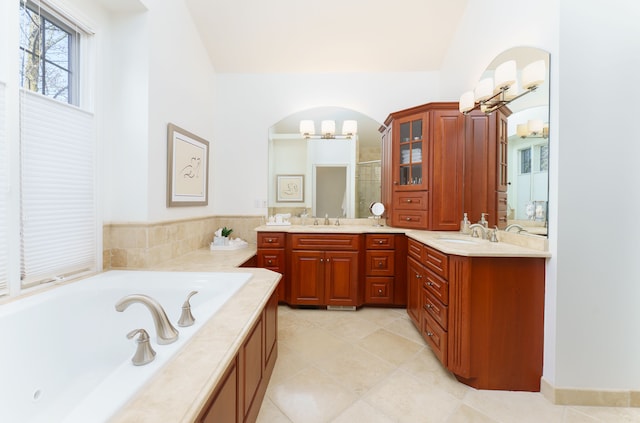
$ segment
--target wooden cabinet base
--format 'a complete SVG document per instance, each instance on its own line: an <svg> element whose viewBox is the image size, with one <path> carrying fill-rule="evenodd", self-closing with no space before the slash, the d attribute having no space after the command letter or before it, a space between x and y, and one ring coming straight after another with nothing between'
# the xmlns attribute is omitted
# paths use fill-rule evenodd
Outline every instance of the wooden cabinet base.
<svg viewBox="0 0 640 423"><path fill-rule="evenodd" d="M252 423L256 421L277 357L277 315L278 299L277 292L274 292L265 306L260 316L247 335L238 352L229 365L206 405L203 408L197 421L203 423Z"/></svg>

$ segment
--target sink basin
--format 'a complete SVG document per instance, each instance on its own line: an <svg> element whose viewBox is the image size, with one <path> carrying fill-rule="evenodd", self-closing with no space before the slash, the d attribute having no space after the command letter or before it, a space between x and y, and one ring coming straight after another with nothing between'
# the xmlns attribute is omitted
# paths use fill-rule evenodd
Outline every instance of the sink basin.
<svg viewBox="0 0 640 423"><path fill-rule="evenodd" d="M463 244L476 244L477 242L473 240L469 239L457 238L455 238L440 237L436 240L441 241L454 243Z"/></svg>

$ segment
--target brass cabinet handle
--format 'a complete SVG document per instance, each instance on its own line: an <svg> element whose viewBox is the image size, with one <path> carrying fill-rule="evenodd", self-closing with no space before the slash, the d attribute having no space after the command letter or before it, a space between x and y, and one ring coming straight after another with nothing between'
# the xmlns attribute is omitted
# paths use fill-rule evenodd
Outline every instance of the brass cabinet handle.
<svg viewBox="0 0 640 423"><path fill-rule="evenodd" d="M383 240L378 240L378 244L383 244Z"/></svg>
<svg viewBox="0 0 640 423"><path fill-rule="evenodd" d="M428 282L427 283L428 286L433 286L434 284L434 283L430 281Z"/></svg>
<svg viewBox="0 0 640 423"><path fill-rule="evenodd" d="M434 334L430 332L427 332L427 336L430 337L432 337Z"/></svg>
<svg viewBox="0 0 640 423"><path fill-rule="evenodd" d="M267 264L268 263L270 266L272 264L272 260L268 260Z"/></svg>
<svg viewBox="0 0 640 423"><path fill-rule="evenodd" d="M407 203L411 203L413 201L411 199L407 199L406 201Z"/></svg>
<svg viewBox="0 0 640 423"><path fill-rule="evenodd" d="M383 267L383 263L381 260L378 264L378 267L381 268Z"/></svg>
<svg viewBox="0 0 640 423"><path fill-rule="evenodd" d="M384 293L383 292L382 289L379 289L378 292L380 294Z"/></svg>
<svg viewBox="0 0 640 423"><path fill-rule="evenodd" d="M268 243L273 243L274 241L274 240L270 238L268 239L267 240Z"/></svg>
<svg viewBox="0 0 640 423"><path fill-rule="evenodd" d="M411 221L411 217L407 217L406 219L407 221Z"/></svg>
<svg viewBox="0 0 640 423"><path fill-rule="evenodd" d="M416 274L416 278L420 279L421 277L422 279L422 275L421 275L417 273Z"/></svg>

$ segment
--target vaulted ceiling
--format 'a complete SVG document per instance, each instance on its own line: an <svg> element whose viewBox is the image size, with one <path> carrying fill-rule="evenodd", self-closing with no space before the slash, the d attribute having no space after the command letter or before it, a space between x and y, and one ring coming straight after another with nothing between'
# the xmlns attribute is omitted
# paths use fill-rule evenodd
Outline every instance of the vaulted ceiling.
<svg viewBox="0 0 640 423"><path fill-rule="evenodd" d="M439 70L451 40L456 31L468 0L261 0L187 0L187 4L216 71L220 73L307 72L369 72L432 71Z"/></svg>

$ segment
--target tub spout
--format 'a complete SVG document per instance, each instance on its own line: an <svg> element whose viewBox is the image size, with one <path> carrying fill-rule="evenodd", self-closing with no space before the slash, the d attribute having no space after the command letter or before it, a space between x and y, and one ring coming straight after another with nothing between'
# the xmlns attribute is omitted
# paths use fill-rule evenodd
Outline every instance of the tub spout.
<svg viewBox="0 0 640 423"><path fill-rule="evenodd" d="M154 323L156 331L158 344L165 345L175 342L178 338L179 332L173 327L161 305L155 299L143 294L132 294L122 298L116 303L115 308L118 312L122 312L130 305L134 303L140 303L146 306L151 313Z"/></svg>

